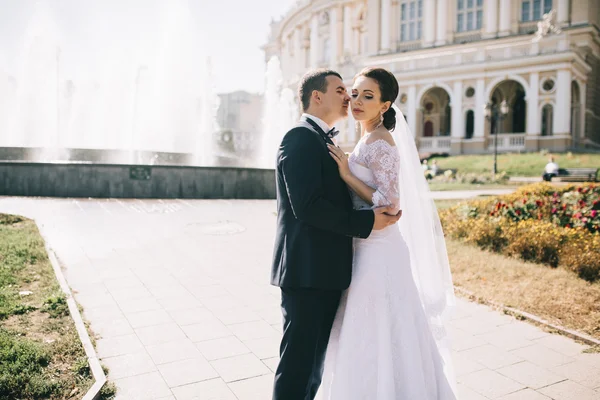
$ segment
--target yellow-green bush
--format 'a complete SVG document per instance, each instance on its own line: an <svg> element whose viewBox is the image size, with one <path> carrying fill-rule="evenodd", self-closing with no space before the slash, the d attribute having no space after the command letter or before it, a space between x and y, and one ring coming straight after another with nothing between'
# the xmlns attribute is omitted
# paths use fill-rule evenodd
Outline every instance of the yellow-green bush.
<svg viewBox="0 0 600 400"><path fill-rule="evenodd" d="M583 187L572 187L562 190L557 194L556 189L547 184L540 184L523 188L511 195L490 199L474 201L444 210L440 214L445 233L449 236L500 253L553 267L561 266L574 272L584 279L591 281L600 279L600 234L589 229L589 225L565 226L545 217L547 209L555 208L559 200L552 204L543 197L572 199L585 195L592 191L597 193L597 186L592 185L587 189Z"/></svg>

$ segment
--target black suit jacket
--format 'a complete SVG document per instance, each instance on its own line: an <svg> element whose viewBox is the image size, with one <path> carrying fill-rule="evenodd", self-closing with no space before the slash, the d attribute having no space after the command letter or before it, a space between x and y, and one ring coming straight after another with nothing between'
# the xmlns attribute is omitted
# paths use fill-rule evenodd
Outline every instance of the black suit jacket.
<svg viewBox="0 0 600 400"><path fill-rule="evenodd" d="M295 127L284 136L278 151L276 177L278 217L271 280L272 285L287 288L312 288L334 290L342 290L348 287L351 279L353 250L352 245L352 237L366 238L370 235L374 221L374 213L370 210L357 211L352 209L352 202L347 186L340 177L337 165L329 154L325 140L329 140L322 131L318 133L306 127Z"/></svg>

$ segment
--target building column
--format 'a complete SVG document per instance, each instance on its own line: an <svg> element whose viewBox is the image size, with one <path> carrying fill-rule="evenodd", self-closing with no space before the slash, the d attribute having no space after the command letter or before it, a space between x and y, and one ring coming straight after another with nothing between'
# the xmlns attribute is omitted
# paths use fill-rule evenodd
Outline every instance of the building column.
<svg viewBox="0 0 600 400"><path fill-rule="evenodd" d="M462 153L462 139L464 136L464 116L462 104L463 94L463 82L459 80L454 82L453 93L453 100L451 100L451 154L458 154Z"/></svg>
<svg viewBox="0 0 600 400"><path fill-rule="evenodd" d="M329 38L330 42L330 52L329 67L335 70L338 62L339 53L338 50L338 43L339 39L338 34L338 23L339 13L337 7L335 7L329 10L330 36Z"/></svg>
<svg viewBox="0 0 600 400"><path fill-rule="evenodd" d="M297 27L295 31L294 44L295 48L294 55L294 74L301 74L304 69L305 64L303 54L303 48L302 44L303 40L303 32L301 27Z"/></svg>
<svg viewBox="0 0 600 400"><path fill-rule="evenodd" d="M352 40L352 9L350 5L345 5L343 11L343 51L342 53L344 57L352 54L352 49L353 45Z"/></svg>
<svg viewBox="0 0 600 400"><path fill-rule="evenodd" d="M527 136L538 136L540 133L539 101L539 72L532 72L530 75L529 90L526 95L526 101L527 99L526 108L527 117L526 130ZM534 150L537 150L537 146Z"/></svg>
<svg viewBox="0 0 600 400"><path fill-rule="evenodd" d="M485 83L483 78L479 78L476 82L475 93L475 99L474 126L474 131L473 138L483 138L486 136L485 127L485 121L484 108L489 99L485 99Z"/></svg>
<svg viewBox="0 0 600 400"><path fill-rule="evenodd" d="M553 135L564 135L570 133L571 123L571 72L568 70L559 70L557 73L557 83L555 95L555 107L553 111Z"/></svg>
<svg viewBox="0 0 600 400"><path fill-rule="evenodd" d="M390 30L392 14L391 11L391 0L381 0L381 14L380 33L381 37L380 42L381 43L380 50L383 53L388 53L391 48L391 37Z"/></svg>
<svg viewBox="0 0 600 400"><path fill-rule="evenodd" d="M380 48L380 14L381 0L368 0L367 19L368 50L367 54L372 55L378 53Z"/></svg>
<svg viewBox="0 0 600 400"><path fill-rule="evenodd" d="M484 4L484 8L483 12L485 20L484 21L484 38L488 38L495 37L498 31L498 0L486 0Z"/></svg>
<svg viewBox="0 0 600 400"><path fill-rule="evenodd" d="M438 0L437 5L437 21L436 40L435 45L440 46L446 44L447 40L447 31L448 9L448 4L447 0Z"/></svg>
<svg viewBox="0 0 600 400"><path fill-rule="evenodd" d="M429 47L433 45L435 40L436 27L434 23L429 23L429 21L436 21L435 6L435 0L424 0L423 7L423 18L422 29L424 29L423 36L423 44L425 47Z"/></svg>
<svg viewBox="0 0 600 400"><path fill-rule="evenodd" d="M417 93L415 85L411 85L408 89L407 96L407 122L410 129L414 138L417 134L417 101L416 97Z"/></svg>
<svg viewBox="0 0 600 400"><path fill-rule="evenodd" d="M346 142L352 145L353 146L357 143L359 139L358 134L356 127L356 122L351 112L348 113L347 124L347 129Z"/></svg>
<svg viewBox="0 0 600 400"><path fill-rule="evenodd" d="M569 0L558 0L557 9L557 16L556 14L558 26L559 25L560 26L568 25L570 19L569 16Z"/></svg>
<svg viewBox="0 0 600 400"><path fill-rule="evenodd" d="M314 14L311 19L310 32L310 64L311 68L315 68L318 66L319 50L318 39L319 41L318 32L318 26L319 28L318 19L318 15Z"/></svg>
<svg viewBox="0 0 600 400"><path fill-rule="evenodd" d="M511 8L512 0L500 0L500 6L499 27L499 31L498 36L506 36L510 34L511 30Z"/></svg>

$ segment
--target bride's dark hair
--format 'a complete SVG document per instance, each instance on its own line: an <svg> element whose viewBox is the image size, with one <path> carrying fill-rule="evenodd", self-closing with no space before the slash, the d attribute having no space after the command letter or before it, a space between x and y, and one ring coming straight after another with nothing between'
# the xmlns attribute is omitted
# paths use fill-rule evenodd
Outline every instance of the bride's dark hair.
<svg viewBox="0 0 600 400"><path fill-rule="evenodd" d="M363 76L375 80L378 84L381 94L381 102L390 101L393 105L399 93L399 85L394 75L389 71L383 68L367 67L360 72L356 77ZM383 126L390 131L394 130L396 122L396 112L391 106L383 115Z"/></svg>

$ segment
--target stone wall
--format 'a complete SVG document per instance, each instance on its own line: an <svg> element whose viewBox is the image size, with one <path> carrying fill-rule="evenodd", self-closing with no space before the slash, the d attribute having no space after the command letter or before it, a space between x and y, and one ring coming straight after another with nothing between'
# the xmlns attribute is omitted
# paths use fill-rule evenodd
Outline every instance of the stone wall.
<svg viewBox="0 0 600 400"><path fill-rule="evenodd" d="M275 170L261 169L217 167L110 165L112 164L68 164L19 162L14 162L0 162L0 195L25 196L118 198L184 198L207 199L275 199Z"/></svg>

